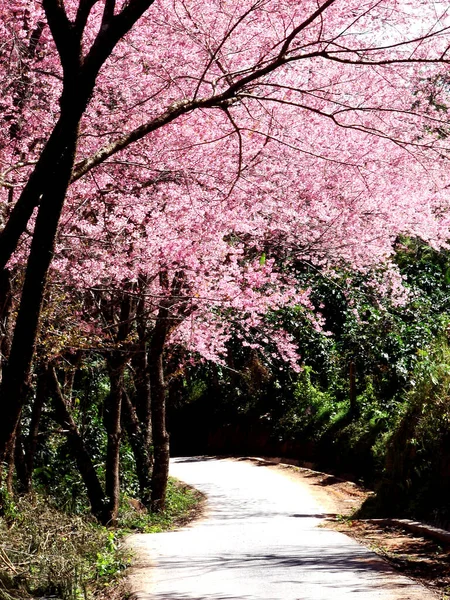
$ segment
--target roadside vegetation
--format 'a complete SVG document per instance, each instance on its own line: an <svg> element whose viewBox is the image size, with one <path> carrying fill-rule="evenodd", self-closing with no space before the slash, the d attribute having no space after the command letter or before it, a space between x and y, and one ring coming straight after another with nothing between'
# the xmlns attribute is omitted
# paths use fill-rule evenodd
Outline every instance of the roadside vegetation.
<svg viewBox="0 0 450 600"><path fill-rule="evenodd" d="M88 600L92 598L123 599L129 593L123 575L133 556L123 545L125 534L135 531L150 533L169 530L183 525L197 515L202 502L201 494L171 478L169 482L166 510L158 514L151 514L136 500L126 497L122 498L118 527L111 529L98 524L89 513L89 508L79 503L77 512L68 512L58 505L58 498L46 496L37 492L9 500L3 515L0 519L0 599L11 600L41 597L54 597L64 600Z"/></svg>
<svg viewBox="0 0 450 600"><path fill-rule="evenodd" d="M222 368L208 366L192 368L186 379L172 382L170 412L174 440L180 440L179 451L284 456L315 464L319 469L343 474L378 491L362 509L362 516L410 516L445 526L450 524L448 501L450 486L450 358L449 340L450 306L450 265L448 251L439 252L416 240L406 238L398 241L395 259L407 294L400 302L389 297L381 298L376 287L376 273L369 277L346 271L332 277L305 268L303 275L304 285L312 285L316 308L323 314L325 335L312 327L308 320L293 311L283 311L282 317L296 337L303 360L303 370L298 376L277 363L266 356L234 347L229 364ZM200 415L211 425L207 431L198 426Z"/></svg>
<svg viewBox="0 0 450 600"><path fill-rule="evenodd" d="M315 464L321 470L343 474L376 490L359 510L362 517L397 516L418 518L446 527L450 522L448 499L450 488L450 433L449 258L447 252L439 252L412 238L397 243L396 259L406 293L401 301L379 294L376 272L365 275L343 271L331 276L305 266L297 275L302 285L311 287L315 310L323 315L323 330L316 329L303 310L283 309L269 317L293 334L302 357L303 369L297 374L274 354L270 338L260 351L239 343L239 322L234 323L235 335L228 343L226 362L218 365L208 361L192 362L184 350L176 346L166 354L168 421L174 454L243 454L285 456ZM138 359L134 355L121 380L120 492L115 518L108 522L102 509L109 480L109 453L114 439L111 432L111 398L116 380L112 365L118 356L98 349L64 354L64 361L36 372L16 438L16 447L5 467L0 524L0 596L4 599L51 595L67 600L112 594L129 559L122 549L122 536L128 531L157 532L176 527L195 517L203 501L197 492L169 480L164 506L153 506L149 490L154 483L153 457L155 449L148 431L153 420L148 409L149 394ZM53 348L47 335L41 339L42 354Z"/></svg>
<svg viewBox="0 0 450 600"><path fill-rule="evenodd" d="M191 491L168 482L170 454L280 454L312 462L375 487L378 495L362 509L369 514L401 513L449 525L450 458L449 237L450 192L447 162L450 156L448 63L450 12L429 0L367 0L193 2L141 0L0 0L0 417L0 595L50 595L72 600L99 594L122 571L126 560L119 551L122 530L160 531L191 518L200 499Z"/></svg>

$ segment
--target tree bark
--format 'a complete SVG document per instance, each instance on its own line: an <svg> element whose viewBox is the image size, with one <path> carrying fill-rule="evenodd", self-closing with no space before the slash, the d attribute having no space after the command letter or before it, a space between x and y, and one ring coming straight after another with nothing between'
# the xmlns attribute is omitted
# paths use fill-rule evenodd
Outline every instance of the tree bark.
<svg viewBox="0 0 450 600"><path fill-rule="evenodd" d="M357 403L356 380L356 365L354 361L355 360L351 360L349 366L349 390L350 408L350 412L352 417L357 417L359 413L359 408Z"/></svg>
<svg viewBox="0 0 450 600"><path fill-rule="evenodd" d="M169 313L171 305L170 297L162 301L149 345L149 369L151 392L151 414L154 456L152 487L151 508L153 512L164 511L168 478L170 453L169 437L166 427L166 393L163 368L163 351L170 328L171 319ZM163 285L168 288L167 273L162 273L160 277Z"/></svg>
<svg viewBox="0 0 450 600"><path fill-rule="evenodd" d="M152 471L153 462L151 453L141 426L134 407L127 393L125 391L122 399L122 411L123 421L135 459L136 465L136 474L138 479L140 491L140 501L148 508L150 508L151 499Z"/></svg>
<svg viewBox="0 0 450 600"><path fill-rule="evenodd" d="M33 404L28 435L25 439L20 433L20 422L16 433L15 456L15 463L19 490L22 494L31 492L32 486L32 477L33 473L35 456L38 440L40 421L43 407L47 397L47 382L48 376L45 368L40 370L36 390L36 395Z"/></svg>
<svg viewBox="0 0 450 600"><path fill-rule="evenodd" d="M163 271L160 275L161 286L167 290L167 298L161 301L155 325L150 339L148 356L151 392L151 413L154 454L154 460L152 484L152 511L157 512L164 511L168 479L170 452L169 437L166 427L166 387L164 379L163 358L164 347L168 336L187 315L192 308L179 302L179 297L185 281L185 277L182 271L176 272L170 286L167 273Z"/></svg>
<svg viewBox="0 0 450 600"><path fill-rule="evenodd" d="M8 493L12 496L14 492L13 489L13 481L15 462L15 454L16 448L17 436L14 436L13 440L10 446L9 453L6 461L7 465L6 488Z"/></svg>
<svg viewBox="0 0 450 600"><path fill-rule="evenodd" d="M139 421L145 444L150 447L152 440L151 413L151 393L149 369L145 342L140 342L138 350L132 357L131 363L133 368L133 379L135 387L135 393L133 396L133 404Z"/></svg>
<svg viewBox="0 0 450 600"><path fill-rule="evenodd" d="M11 339L11 319L12 301L11 278L10 270L5 269L0 272L0 384L2 378L3 366L7 361L10 353Z"/></svg>
<svg viewBox="0 0 450 600"><path fill-rule="evenodd" d="M121 425L120 421L121 411L122 397L124 389L124 373L125 365L122 360L115 361L109 358L108 363L108 367L111 385L109 394L105 400L104 422L107 433L107 451L105 465L105 490L107 501L105 519L108 524L116 525L118 513L120 497L120 484L119 471L120 457L119 457L121 434Z"/></svg>
<svg viewBox="0 0 450 600"><path fill-rule="evenodd" d="M55 411L55 417L60 425L66 430L69 446L85 485L93 513L99 521L106 525L107 521L107 512L105 508L107 504L106 498L89 454L75 422L68 409L67 404L62 394L54 368L48 369L48 388L53 400L53 404Z"/></svg>
<svg viewBox="0 0 450 600"><path fill-rule="evenodd" d="M35 456L38 440L39 429L43 406L47 397L47 379L45 374L40 373L38 380L35 400L33 404L29 433L25 445L25 459L26 471L25 492L30 492L32 487L32 478Z"/></svg>
<svg viewBox="0 0 450 600"><path fill-rule="evenodd" d="M0 462L13 440L15 430L19 421L34 352L47 274L53 254L58 224L73 166L77 135L77 127L67 139L66 152L59 164L55 165L51 190L43 195L38 213L25 276L25 280L9 358L0 389L0 395L3 406L3 413L0 425Z"/></svg>
<svg viewBox="0 0 450 600"><path fill-rule="evenodd" d="M150 353L150 366L151 398L154 459L152 486L151 508L153 512L159 512L164 510L168 478L170 453L169 436L166 427L166 405L165 398L166 392L164 380L162 350L158 352L158 348L154 348Z"/></svg>
<svg viewBox="0 0 450 600"><path fill-rule="evenodd" d="M83 356L84 354L82 350L78 350L75 354L67 353L65 356L65 361L69 366L64 368L64 379L62 388L65 397L69 403L73 406L73 401L72 397L73 393L73 387L76 374L80 367L82 363Z"/></svg>

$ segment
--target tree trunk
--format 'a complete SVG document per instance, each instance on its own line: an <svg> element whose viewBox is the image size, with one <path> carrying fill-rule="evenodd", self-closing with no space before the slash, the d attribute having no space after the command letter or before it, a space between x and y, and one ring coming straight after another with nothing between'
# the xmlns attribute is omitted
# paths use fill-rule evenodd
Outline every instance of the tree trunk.
<svg viewBox="0 0 450 600"><path fill-rule="evenodd" d="M152 442L151 415L151 398L150 377L145 342L140 342L138 351L132 356L133 377L135 388L135 393L133 397L133 404L139 421L145 444L149 448Z"/></svg>
<svg viewBox="0 0 450 600"><path fill-rule="evenodd" d="M139 340L137 351L132 356L131 362L133 369L133 378L136 392L133 398L133 402L147 446L150 447L152 441L151 422L151 398L150 381L147 351L148 318L147 309L145 298L145 293L148 283L147 278L141 275L138 279L136 287L139 298L136 307L136 328Z"/></svg>
<svg viewBox="0 0 450 600"><path fill-rule="evenodd" d="M25 230L34 210L38 206L41 196L46 188L52 185L55 164L59 163L67 148L67 141L65 137L67 133L67 120L61 115L43 149L36 165L25 186L10 213L4 228L0 234L0 270L4 269L8 261L15 250L21 236Z"/></svg>
<svg viewBox="0 0 450 600"><path fill-rule="evenodd" d="M83 355L84 355L83 351L79 350L74 355L70 353L65 355L65 361L69 366L64 368L63 394L72 407L73 406L73 402L72 398L75 376L80 367L82 363Z"/></svg>
<svg viewBox="0 0 450 600"><path fill-rule="evenodd" d="M19 421L31 367L38 330L38 326L48 269L53 255L58 224L73 166L77 135L77 127L66 140L66 152L54 169L51 188L43 195L37 217L26 271L24 285L9 358L0 389L0 395L3 409L0 424L0 462L4 459L7 449L12 443L16 426Z"/></svg>
<svg viewBox="0 0 450 600"><path fill-rule="evenodd" d="M356 367L355 362L351 359L349 366L349 389L350 409L350 413L352 417L357 417L359 413L359 408L357 403L356 380Z"/></svg>
<svg viewBox="0 0 450 600"><path fill-rule="evenodd" d="M105 491L107 499L106 520L108 524L115 525L117 521L120 497L119 456L121 433L120 419L123 388L125 363L120 359L116 361L110 357L108 360L108 367L110 379L110 392L105 401L104 422L107 433L107 452L105 464Z"/></svg>
<svg viewBox="0 0 450 600"><path fill-rule="evenodd" d="M93 513L99 521L106 525L107 519L105 508L107 504L105 496L94 466L73 418L68 409L67 405L60 388L54 368L48 369L48 388L53 400L53 404L55 411L55 417L60 425L66 430L69 446L85 485Z"/></svg>
<svg viewBox="0 0 450 600"><path fill-rule="evenodd" d="M7 492L12 496L14 492L13 489L13 481L15 462L15 452L16 448L17 436L15 436L11 445L7 459L7 467L6 486Z"/></svg>
<svg viewBox="0 0 450 600"><path fill-rule="evenodd" d="M42 411L47 395L47 376L46 371L40 371L36 391L36 396L33 403L29 432L26 440L20 433L20 422L16 431L15 448L15 463L19 490L22 494L31 492L32 486L32 478L34 466L35 453L38 441L39 428Z"/></svg>
<svg viewBox="0 0 450 600"><path fill-rule="evenodd" d="M152 422L154 453L154 462L152 484L152 490L151 507L153 512L164 511L169 469L170 448L169 445L169 436L166 429L166 418L165 387L163 371L162 348L158 355L157 351L150 352L150 371Z"/></svg>
<svg viewBox="0 0 450 600"><path fill-rule="evenodd" d="M123 421L135 459L136 465L136 473L138 478L140 491L140 499L145 506L150 508L151 497L152 471L152 456L134 407L127 393L124 392L122 400L122 411Z"/></svg>
<svg viewBox="0 0 450 600"><path fill-rule="evenodd" d="M180 305L178 299L185 280L184 275L182 271L176 273L170 287L167 272L160 272L160 280L162 287L166 289L168 293L167 298L161 302L158 314L149 345L149 351L148 355L151 393L151 414L154 455L154 460L152 484L152 511L157 512L164 511L168 478L170 453L169 436L166 427L166 388L164 379L163 360L163 352L168 335L175 329L177 325L187 314L186 306ZM173 311L173 306L178 303L176 315Z"/></svg>
<svg viewBox="0 0 450 600"><path fill-rule="evenodd" d="M0 272L0 383L1 383L3 367L9 356L11 343L11 316L12 302L11 275L9 270L5 269Z"/></svg>
<svg viewBox="0 0 450 600"><path fill-rule="evenodd" d="M28 493L31 488L31 482L28 486L29 479L32 480L28 476L23 438L19 431L20 427L20 422L18 429L16 433L14 457L16 474L17 478L17 488L19 493Z"/></svg>
<svg viewBox="0 0 450 600"><path fill-rule="evenodd" d="M22 482L24 492L27 493L31 491L35 456L38 440L40 422L42 411L47 395L47 377L45 372L39 373L36 391L36 396L33 405L28 436L25 442L25 478Z"/></svg>

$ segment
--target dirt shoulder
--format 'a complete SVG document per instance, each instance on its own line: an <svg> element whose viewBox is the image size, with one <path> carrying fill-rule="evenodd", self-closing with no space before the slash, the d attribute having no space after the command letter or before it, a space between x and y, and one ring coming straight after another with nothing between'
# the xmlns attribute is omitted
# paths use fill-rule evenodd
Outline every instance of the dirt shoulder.
<svg viewBox="0 0 450 600"><path fill-rule="evenodd" d="M336 530L352 537L365 546L370 548L403 574L421 583L436 594L437 599L450 600L450 545L428 539L401 528L363 520L352 519L351 516L372 493L354 483L337 478L331 475L296 466L281 463L275 464L271 461L257 458L245 458L240 460L247 460L281 472L289 478L300 480L310 485L313 494L317 499L329 512L324 526Z"/></svg>

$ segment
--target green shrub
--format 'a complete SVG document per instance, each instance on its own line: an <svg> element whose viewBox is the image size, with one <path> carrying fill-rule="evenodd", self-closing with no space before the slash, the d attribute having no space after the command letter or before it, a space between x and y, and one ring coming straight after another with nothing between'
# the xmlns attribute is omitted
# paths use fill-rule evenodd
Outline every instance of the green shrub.
<svg viewBox="0 0 450 600"><path fill-rule="evenodd" d="M450 524L450 509L448 505L448 498L450 491L450 350L447 340L441 336L429 349L420 351L420 357L414 376L414 384L405 395L405 402L391 433L384 436L383 440L387 445L385 456L385 472L376 497L365 509L365 514L376 512L377 514L406 515L446 525ZM374 450L381 454L381 440Z"/></svg>

